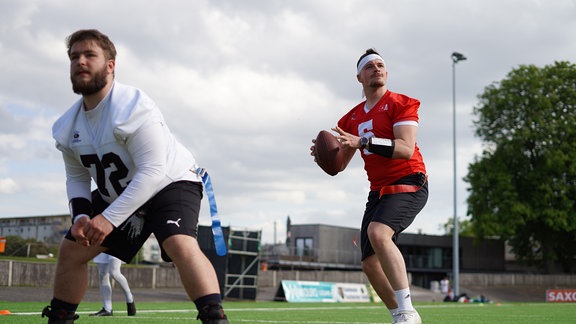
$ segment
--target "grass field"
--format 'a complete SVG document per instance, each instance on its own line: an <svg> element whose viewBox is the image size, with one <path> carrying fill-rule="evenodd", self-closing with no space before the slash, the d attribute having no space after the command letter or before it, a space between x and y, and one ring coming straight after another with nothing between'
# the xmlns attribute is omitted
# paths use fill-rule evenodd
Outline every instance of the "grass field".
<svg viewBox="0 0 576 324"><path fill-rule="evenodd" d="M292 303L270 302L225 302L224 307L231 323L309 323L313 324L332 323L390 323L390 317L382 304L362 303ZM524 324L535 323L576 323L576 304L544 303L510 303L478 304L444 303L417 303L416 306L425 323L520 323ZM192 304L187 302L147 302L138 303L138 312L136 317L126 317L125 304L115 304L115 317L89 317L88 314L101 308L101 303L87 302L80 305L78 312L81 316L77 323L173 323L179 321L196 324L196 310L191 310ZM40 311L47 304L36 302L0 302L0 310L9 310L11 315L0 315L0 323L47 323L46 318L40 319Z"/></svg>

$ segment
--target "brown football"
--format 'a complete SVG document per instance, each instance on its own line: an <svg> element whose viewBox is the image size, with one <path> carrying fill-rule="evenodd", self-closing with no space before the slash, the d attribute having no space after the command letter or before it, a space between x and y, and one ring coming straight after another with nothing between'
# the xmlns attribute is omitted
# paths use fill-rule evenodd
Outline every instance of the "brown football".
<svg viewBox="0 0 576 324"><path fill-rule="evenodd" d="M315 161L326 173L332 176L336 175L341 169L343 161L343 152L340 141L332 134L325 130L321 130L318 134L315 140Z"/></svg>

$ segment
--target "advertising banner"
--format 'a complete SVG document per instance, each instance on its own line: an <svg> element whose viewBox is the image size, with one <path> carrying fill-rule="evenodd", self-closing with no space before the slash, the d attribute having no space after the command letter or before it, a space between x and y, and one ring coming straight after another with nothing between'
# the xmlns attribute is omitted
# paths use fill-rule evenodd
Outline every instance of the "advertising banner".
<svg viewBox="0 0 576 324"><path fill-rule="evenodd" d="M563 302L565 303L576 302L576 289L547 289L546 292L546 301L549 302Z"/></svg>
<svg viewBox="0 0 576 324"><path fill-rule="evenodd" d="M370 302L370 298L368 292L368 290L365 284L343 283L336 283L337 296L338 302Z"/></svg>
<svg viewBox="0 0 576 324"><path fill-rule="evenodd" d="M333 283L326 282L282 280L281 284L284 291L284 295L287 302L337 302L335 291L336 287Z"/></svg>
<svg viewBox="0 0 576 324"><path fill-rule="evenodd" d="M304 281L282 280L279 293L277 294L278 300L284 299L289 302L370 302L367 286L363 284L341 283L310 281Z"/></svg>

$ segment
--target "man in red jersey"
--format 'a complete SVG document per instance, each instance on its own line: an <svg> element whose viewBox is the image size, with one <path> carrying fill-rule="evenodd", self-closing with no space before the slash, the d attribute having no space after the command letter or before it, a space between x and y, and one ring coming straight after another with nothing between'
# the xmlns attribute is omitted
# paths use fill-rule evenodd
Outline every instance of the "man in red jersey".
<svg viewBox="0 0 576 324"><path fill-rule="evenodd" d="M361 153L370 185L370 190L361 228L362 267L370 282L391 313L393 323L421 323L421 318L412 305L405 261L395 242L399 234L409 226L428 201L428 186L425 165L416 142L419 117L418 116L419 101L404 95L389 91L386 86L388 74L384 60L374 49L368 49L357 62L357 79L362 85L366 99L343 116L333 130L339 134L338 138L343 145L345 157L341 172L345 169L358 149ZM311 150L313 155L315 149L312 145Z"/></svg>

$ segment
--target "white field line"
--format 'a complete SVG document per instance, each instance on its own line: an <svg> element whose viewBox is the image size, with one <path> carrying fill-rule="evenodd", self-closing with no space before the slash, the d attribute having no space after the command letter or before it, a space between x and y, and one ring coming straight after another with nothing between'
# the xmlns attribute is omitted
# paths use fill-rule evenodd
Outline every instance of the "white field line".
<svg viewBox="0 0 576 324"><path fill-rule="evenodd" d="M316 307L312 306L302 307L293 307L255 308L225 308L225 312L246 312L258 311L262 312L295 311L311 310L309 311L322 310L332 310L336 309L338 310L367 309L384 308L383 304L377 304L379 305L365 306L349 306L327 307L320 306ZM421 305L417 307L417 309L426 308L442 308L465 307L474 307L483 306L483 304L475 303L464 304L456 303L444 303L446 304L430 305ZM196 314L196 310L186 309L164 309L160 310L138 310L136 314L157 313L191 313ZM35 315L40 315L41 312L15 312L10 315L22 315L26 316ZM85 315L93 313L93 311L81 311L76 314ZM114 317L128 317L120 313ZM290 322L280 321L279 323L292 323ZM501 306L511 305L509 304L503 304ZM267 321L265 323L271 323L273 322ZM313 322L316 323L324 323L322 322ZM140 316L134 317L139 318Z"/></svg>

